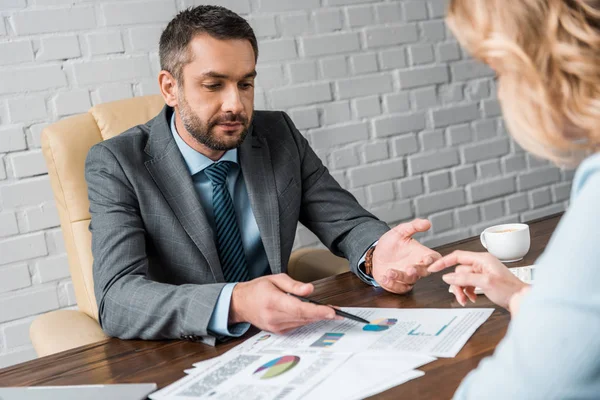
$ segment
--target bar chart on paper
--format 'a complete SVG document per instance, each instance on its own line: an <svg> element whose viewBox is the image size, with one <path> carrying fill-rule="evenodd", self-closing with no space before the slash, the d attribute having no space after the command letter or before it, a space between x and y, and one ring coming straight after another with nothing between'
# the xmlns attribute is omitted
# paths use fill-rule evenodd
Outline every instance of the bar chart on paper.
<svg viewBox="0 0 600 400"><path fill-rule="evenodd" d="M458 317L454 317L445 324L443 325L433 324L420 324L408 332L407 335L412 336L438 336L443 333L445 329L453 323Z"/></svg>
<svg viewBox="0 0 600 400"><path fill-rule="evenodd" d="M322 336L316 341L312 344L311 343L310 347L329 347L333 345L340 339L344 336L344 333L333 333L327 332L329 333L326 333Z"/></svg>

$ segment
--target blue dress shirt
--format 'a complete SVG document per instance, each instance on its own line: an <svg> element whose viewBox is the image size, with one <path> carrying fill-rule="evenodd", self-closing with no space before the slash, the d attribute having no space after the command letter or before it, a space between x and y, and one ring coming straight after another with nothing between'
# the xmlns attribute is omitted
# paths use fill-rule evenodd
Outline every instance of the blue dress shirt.
<svg viewBox="0 0 600 400"><path fill-rule="evenodd" d="M237 149L231 149L225 153L219 161L230 161L235 164L229 171L227 179L227 186L233 202L237 217L249 271L250 279L270 274L271 272L258 227L251 207L247 190L238 161ZM216 232L214 219L212 195L212 184L203 170L213 164L212 160L195 150L185 143L178 133L175 124L175 112L171 119L171 130L175 141L184 159L194 184L199 199L214 233ZM250 327L247 323L228 326L229 309L232 293L236 283L228 283L222 290L208 325L208 329L217 336L241 336Z"/></svg>
<svg viewBox="0 0 600 400"><path fill-rule="evenodd" d="M225 153L219 161L230 161L236 164L229 171L227 179L227 187L233 201L248 265L250 278L254 279L271 273L267 257L250 203L248 193L238 161L238 154L237 149L231 149ZM175 113L173 113L170 126L175 141L185 161L188 170L191 176L199 199L214 233L216 232L214 218L212 196L212 184L204 172L206 168L215 162L198 152L185 143L178 133L175 124ZM218 336L223 337L227 336L238 337L244 334L251 326L247 323L236 324L229 327L228 321L231 298L236 283L228 283L223 287L208 325L208 330ZM359 277L368 284L378 286L374 279L363 272L358 268ZM364 263L365 253L358 264Z"/></svg>

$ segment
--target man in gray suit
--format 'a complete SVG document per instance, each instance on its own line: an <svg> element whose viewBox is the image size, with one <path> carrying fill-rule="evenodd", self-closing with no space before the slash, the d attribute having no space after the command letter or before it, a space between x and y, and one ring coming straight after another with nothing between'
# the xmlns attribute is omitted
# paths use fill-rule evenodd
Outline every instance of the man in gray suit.
<svg viewBox="0 0 600 400"><path fill-rule="evenodd" d="M417 220L391 229L362 208L352 195L340 187L284 112L254 111L254 85L258 47L253 31L243 18L219 6L201 6L181 12L169 24L160 38L160 89L167 105L156 118L92 147L86 161L86 178L89 190L95 290L101 326L112 337L153 339L180 338L214 344L216 338L241 335L251 325L278 333L320 320L338 318L330 307L304 303L286 293L308 296L314 286L295 281L285 274L298 222L302 222L334 253L348 258L352 271L366 282L399 294L409 291L418 278L427 274L426 267L440 256L411 238L414 233L429 229L429 221Z"/></svg>

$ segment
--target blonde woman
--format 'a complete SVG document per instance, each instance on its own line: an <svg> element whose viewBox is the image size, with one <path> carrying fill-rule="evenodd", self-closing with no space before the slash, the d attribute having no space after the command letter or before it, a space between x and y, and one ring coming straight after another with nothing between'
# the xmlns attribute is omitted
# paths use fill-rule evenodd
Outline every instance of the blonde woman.
<svg viewBox="0 0 600 400"><path fill-rule="evenodd" d="M532 153L549 159L560 165L580 163L573 181L570 208L563 217L543 255L536 261L538 274L531 289L516 279L497 259L486 253L455 252L434 263L428 270L435 272L458 264L454 272L444 275L443 280L454 286L457 300L464 305L468 298L475 302L474 287L479 285L492 301L510 310L513 318L507 333L492 357L485 359L463 382L454 397L461 399L600 399L600 153L600 0L450 0L448 23L460 42L477 58L488 64L497 72L499 95L507 124L516 141Z"/></svg>

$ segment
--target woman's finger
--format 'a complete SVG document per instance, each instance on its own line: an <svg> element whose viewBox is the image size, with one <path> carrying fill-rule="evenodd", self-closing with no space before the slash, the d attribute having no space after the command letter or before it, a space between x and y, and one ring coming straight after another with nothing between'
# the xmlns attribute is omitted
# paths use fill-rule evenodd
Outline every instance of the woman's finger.
<svg viewBox="0 0 600 400"><path fill-rule="evenodd" d="M465 295L467 296L472 303L474 303L476 302L477 296L475 293L475 287L471 287L465 287L464 290Z"/></svg>
<svg viewBox="0 0 600 400"><path fill-rule="evenodd" d="M466 295L464 294L463 289L462 287L454 285L451 285L452 292L453 292L458 303L462 305L463 307L466 305L467 301Z"/></svg>
<svg viewBox="0 0 600 400"><path fill-rule="evenodd" d="M486 277L482 274L472 273L448 273L450 274L445 274L442 278L447 284L465 287L469 286L482 288L483 290L487 289L486 281Z"/></svg>
<svg viewBox="0 0 600 400"><path fill-rule="evenodd" d="M474 271L473 267L472 266L462 265L458 265L455 269L454 273L473 273Z"/></svg>
<svg viewBox="0 0 600 400"><path fill-rule="evenodd" d="M449 267L459 264L468 265L472 265L478 262L481 262L485 260L484 256L488 253L480 253L463 251L457 250L450 254L433 263L428 269L431 272L437 272Z"/></svg>

